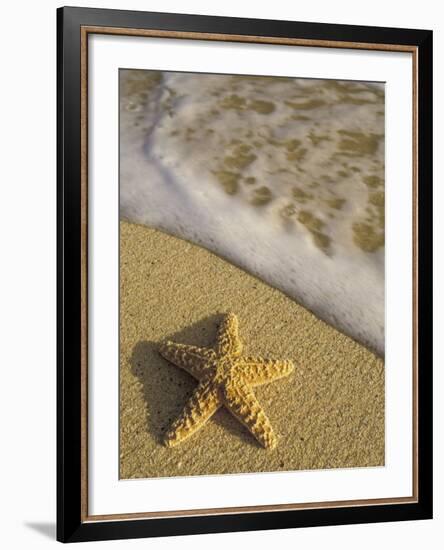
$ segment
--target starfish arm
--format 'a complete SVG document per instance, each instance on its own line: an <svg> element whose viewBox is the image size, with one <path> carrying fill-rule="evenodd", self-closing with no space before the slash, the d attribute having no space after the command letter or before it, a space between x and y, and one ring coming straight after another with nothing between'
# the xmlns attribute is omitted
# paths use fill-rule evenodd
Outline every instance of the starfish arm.
<svg viewBox="0 0 444 550"><path fill-rule="evenodd" d="M224 399L224 404L235 417L246 426L249 431L253 434L260 444L266 448L275 448L277 441L270 422L254 394L246 384L236 382L226 386L223 393Z"/></svg>
<svg viewBox="0 0 444 550"><path fill-rule="evenodd" d="M168 431L164 439L165 446L173 447L189 437L205 424L206 421L214 414L221 404L220 398L216 387L212 386L209 382L205 382L198 385L193 394L187 403L182 414L172 425Z"/></svg>
<svg viewBox="0 0 444 550"><path fill-rule="evenodd" d="M255 386L270 382L287 376L294 371L294 366L291 360L272 360L259 357L245 357L240 360L237 367L239 374L246 383Z"/></svg>
<svg viewBox="0 0 444 550"><path fill-rule="evenodd" d="M181 344L168 341L160 346L159 352L167 360L186 371L197 379L200 380L213 372L213 368L212 361L215 357L215 353L212 349L204 348L200 348L196 346Z"/></svg>
<svg viewBox="0 0 444 550"><path fill-rule="evenodd" d="M215 352L221 355L228 355L228 354L236 356L240 355L242 351L242 344L238 335L238 320L235 314L229 312L224 318L218 329Z"/></svg>

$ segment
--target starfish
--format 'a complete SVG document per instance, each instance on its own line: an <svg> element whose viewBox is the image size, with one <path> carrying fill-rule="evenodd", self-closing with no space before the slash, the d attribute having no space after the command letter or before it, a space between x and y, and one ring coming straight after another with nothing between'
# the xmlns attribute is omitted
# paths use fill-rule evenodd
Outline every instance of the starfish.
<svg viewBox="0 0 444 550"><path fill-rule="evenodd" d="M236 315L230 313L225 315L219 327L215 346L211 348L204 348L167 341L160 346L160 354L172 363L186 371L198 380L198 384L180 416L172 425L165 437L165 446L172 447L180 443L196 432L221 406L225 406L237 419L245 425L262 446L269 448L275 447L277 440L270 422L254 394L251 387L271 382L288 375L295 369L290 360L272 360L259 357L241 357L242 345L238 335L238 321Z"/></svg>

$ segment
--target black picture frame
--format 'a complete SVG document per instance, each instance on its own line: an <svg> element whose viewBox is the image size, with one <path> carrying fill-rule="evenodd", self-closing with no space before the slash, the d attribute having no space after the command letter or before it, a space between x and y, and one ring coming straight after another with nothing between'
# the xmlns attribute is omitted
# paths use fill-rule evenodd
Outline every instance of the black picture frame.
<svg viewBox="0 0 444 550"><path fill-rule="evenodd" d="M256 530L425 519L432 518L432 31L422 30L236 18L84 8L65 7L57 9L57 131L58 135L57 164L58 195L57 204L57 275L58 279L57 370L57 540L68 542ZM416 105L417 131L416 137L417 219L416 277L417 289L415 329L417 336L416 422L417 492L415 501L388 504L377 502L373 504L242 513L207 514L182 517L161 517L113 520L88 518L82 498L87 480L82 464L84 457L82 449L85 439L85 420L82 416L86 397L80 380L86 334L82 328L84 275L87 265L82 260L82 233L84 226L82 215L82 165L82 141L81 48L81 36L83 27L156 30L186 33L201 33L353 43L410 47L416 51L417 90Z"/></svg>

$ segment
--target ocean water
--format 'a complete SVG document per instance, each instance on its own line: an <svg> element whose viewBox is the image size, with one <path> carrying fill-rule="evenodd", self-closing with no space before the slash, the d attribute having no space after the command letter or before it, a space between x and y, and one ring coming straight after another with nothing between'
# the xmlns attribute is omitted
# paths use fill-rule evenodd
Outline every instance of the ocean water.
<svg viewBox="0 0 444 550"><path fill-rule="evenodd" d="M326 321L383 356L384 350L384 85L376 83L289 78L120 70L120 211L123 219L148 225L204 246L289 295Z"/></svg>

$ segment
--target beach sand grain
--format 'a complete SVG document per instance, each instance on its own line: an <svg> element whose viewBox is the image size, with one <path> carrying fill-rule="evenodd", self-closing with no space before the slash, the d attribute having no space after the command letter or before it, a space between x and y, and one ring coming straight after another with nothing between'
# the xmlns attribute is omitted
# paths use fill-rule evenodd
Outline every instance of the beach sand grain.
<svg viewBox="0 0 444 550"><path fill-rule="evenodd" d="M121 221L120 226L120 479L235 473L384 466L384 361L367 349L320 320L287 296L203 248L153 229ZM238 316L245 354L292 360L296 370L291 376L254 389L278 437L278 446L272 451L264 450L244 427L224 409L219 410L201 430L175 448L166 448L162 442L164 433L179 414L197 383L190 375L163 359L158 352L159 343L165 339L201 346L211 346L223 313L231 310Z"/></svg>

